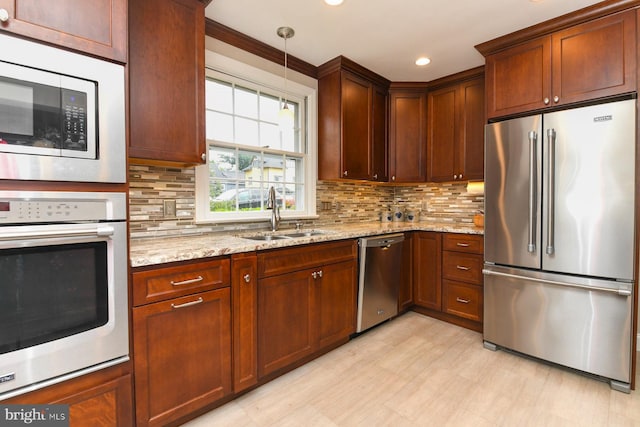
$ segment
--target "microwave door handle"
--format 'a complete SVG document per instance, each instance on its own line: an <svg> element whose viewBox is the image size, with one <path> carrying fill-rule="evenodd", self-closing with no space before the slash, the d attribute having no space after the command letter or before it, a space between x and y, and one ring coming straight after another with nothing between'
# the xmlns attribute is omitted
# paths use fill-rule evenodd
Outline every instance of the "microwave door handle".
<svg viewBox="0 0 640 427"><path fill-rule="evenodd" d="M529 193L528 240L527 252L532 253L536 251L535 241L536 235L536 181L536 166L537 160L536 155L537 135L535 131L531 131L528 133L529 147Z"/></svg>
<svg viewBox="0 0 640 427"><path fill-rule="evenodd" d="M554 206L555 196L554 192L555 188L555 151L556 133L554 129L548 129L547 133L549 145L548 154L548 164L547 209L547 240L546 253L551 256L554 252Z"/></svg>
<svg viewBox="0 0 640 427"><path fill-rule="evenodd" d="M114 228L111 226L99 226L95 227L70 230L52 230L48 231L44 230L21 232L15 232L3 233L0 237L0 241L12 241L30 239L64 238L67 237L71 238L82 237L102 237L114 235Z"/></svg>

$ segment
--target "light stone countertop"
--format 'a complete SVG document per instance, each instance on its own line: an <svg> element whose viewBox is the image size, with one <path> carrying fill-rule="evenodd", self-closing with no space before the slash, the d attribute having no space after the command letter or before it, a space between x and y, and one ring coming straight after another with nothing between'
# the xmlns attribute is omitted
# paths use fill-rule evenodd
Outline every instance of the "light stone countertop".
<svg viewBox="0 0 640 427"><path fill-rule="evenodd" d="M393 222L389 223L373 222L354 224L345 224L315 228L305 228L301 231L319 231L323 234L307 237L300 237L268 241L257 241L240 237L264 234L283 234L296 232L292 229L280 230L274 233L265 231L214 233L175 237L149 238L132 240L130 244L130 261L132 267L140 267L172 262L205 258L238 253L293 246L305 244L355 238L407 231L432 231L471 234L483 234L484 229L467 223L437 223L421 222Z"/></svg>

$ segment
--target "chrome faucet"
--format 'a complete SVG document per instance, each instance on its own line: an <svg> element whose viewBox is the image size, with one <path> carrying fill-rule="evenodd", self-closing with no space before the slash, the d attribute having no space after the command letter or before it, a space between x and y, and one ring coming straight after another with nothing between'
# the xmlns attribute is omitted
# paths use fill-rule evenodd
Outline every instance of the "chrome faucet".
<svg viewBox="0 0 640 427"><path fill-rule="evenodd" d="M272 185L269 190L267 204L266 209L272 209L272 214L270 219L270 223L272 231L276 232L281 220L280 209L277 205L275 189Z"/></svg>

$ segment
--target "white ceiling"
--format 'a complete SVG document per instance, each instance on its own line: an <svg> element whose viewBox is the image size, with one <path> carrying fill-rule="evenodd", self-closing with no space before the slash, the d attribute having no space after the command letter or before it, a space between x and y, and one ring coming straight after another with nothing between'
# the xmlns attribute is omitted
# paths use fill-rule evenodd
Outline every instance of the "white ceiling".
<svg viewBox="0 0 640 427"><path fill-rule="evenodd" d="M289 54L317 66L339 55L343 55L392 81L428 81L484 64L483 58L473 47L478 44L566 13L597 3L592 0L467 0L345 0L341 6L329 7L322 0L213 0L206 9L206 17L284 51L284 41L275 34L279 26L291 26L295 31L295 36L287 41L287 50ZM414 64L416 58L422 55L430 56L432 63L420 68Z"/></svg>

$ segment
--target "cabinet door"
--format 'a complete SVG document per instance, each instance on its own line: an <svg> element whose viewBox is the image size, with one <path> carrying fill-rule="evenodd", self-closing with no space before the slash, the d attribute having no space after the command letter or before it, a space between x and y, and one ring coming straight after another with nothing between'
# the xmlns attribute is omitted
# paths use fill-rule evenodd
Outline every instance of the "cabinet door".
<svg viewBox="0 0 640 427"><path fill-rule="evenodd" d="M389 155L390 175L389 182L425 182L427 173L427 98L425 93L407 92L391 92L390 97Z"/></svg>
<svg viewBox="0 0 640 427"><path fill-rule="evenodd" d="M312 274L314 270L304 270L258 280L258 373L261 377L292 364L313 352L317 334L316 324L311 320L316 318L313 301L313 281Z"/></svg>
<svg viewBox="0 0 640 427"><path fill-rule="evenodd" d="M359 78L347 72L342 72L342 162L343 178L354 179L370 179L372 158L371 145L371 139L372 85L368 81Z"/></svg>
<svg viewBox="0 0 640 427"><path fill-rule="evenodd" d="M487 117L493 118L543 108L548 105L551 91L551 42L550 37L541 37L486 57L485 71L486 77Z"/></svg>
<svg viewBox="0 0 640 427"><path fill-rule="evenodd" d="M87 426L118 427L134 425L133 416L132 383L130 372L130 362L101 370L41 389L14 397L2 401L3 404L18 404L23 405L46 404L60 404L69 405L69 426ZM28 425L18 422L14 425Z"/></svg>
<svg viewBox="0 0 640 427"><path fill-rule="evenodd" d="M429 117L428 122L428 182L444 182L458 179L454 161L455 151L459 149L458 141L460 133L459 126L460 121L458 116L459 111L457 107L459 95L458 85L443 88L429 93L428 102Z"/></svg>
<svg viewBox="0 0 640 427"><path fill-rule="evenodd" d="M416 232L413 238L414 272L414 301L416 305L440 311L442 307L441 274L441 234L434 232Z"/></svg>
<svg viewBox="0 0 640 427"><path fill-rule="evenodd" d="M258 377L257 369L258 365L257 360L257 303L258 299L257 290L257 258L255 253L237 254L232 256L232 268L231 273L233 312L233 353L234 369L233 373L234 391L237 393L256 384Z"/></svg>
<svg viewBox="0 0 640 427"><path fill-rule="evenodd" d="M124 63L128 57L126 52L127 44L127 0L58 0L51 2L40 0L0 0L0 9L5 9L9 15L9 20L0 24L0 29L6 31L29 37L105 58Z"/></svg>
<svg viewBox="0 0 640 427"><path fill-rule="evenodd" d="M375 181L384 182L388 181L388 172L387 127L387 95L386 90L374 85L372 96L373 96L372 103L372 140L373 166L371 178Z"/></svg>
<svg viewBox="0 0 640 427"><path fill-rule="evenodd" d="M176 420L232 393L231 364L231 333L230 288L224 288L135 308L133 310L136 416L138 426L160 426Z"/></svg>
<svg viewBox="0 0 640 427"><path fill-rule="evenodd" d="M314 270L316 276L313 281L316 307L317 307L319 339L319 347L324 348L347 338L355 332L356 320L356 299L357 267L356 261L345 261L345 262L323 266Z"/></svg>
<svg viewBox="0 0 640 427"><path fill-rule="evenodd" d="M552 38L552 68L553 84L552 103L563 104L630 92L636 89L636 11L628 11L572 27L554 34Z"/></svg>
<svg viewBox="0 0 640 427"><path fill-rule="evenodd" d="M129 155L134 161L183 164L190 165L203 163L205 150L204 59L204 4L197 0L147 0L129 2L129 32L130 144Z"/></svg>
<svg viewBox="0 0 640 427"><path fill-rule="evenodd" d="M460 85L460 100L461 116L460 131L461 133L456 151L456 164L455 168L459 179L465 180L480 179L484 179L484 135L485 113L485 87L483 77L465 82Z"/></svg>
<svg viewBox="0 0 640 427"><path fill-rule="evenodd" d="M403 253L402 270L399 272L400 276L398 298L398 312L401 313L409 309L414 304L412 287L413 279L413 238L413 233L405 233L405 239L403 242Z"/></svg>

